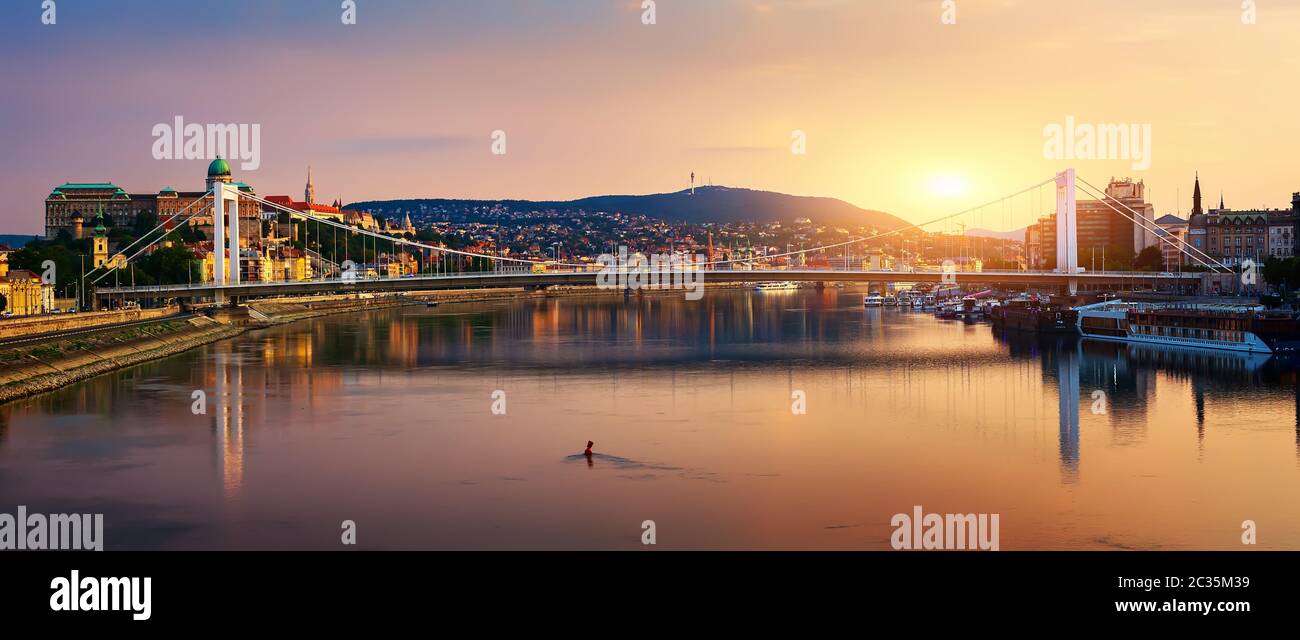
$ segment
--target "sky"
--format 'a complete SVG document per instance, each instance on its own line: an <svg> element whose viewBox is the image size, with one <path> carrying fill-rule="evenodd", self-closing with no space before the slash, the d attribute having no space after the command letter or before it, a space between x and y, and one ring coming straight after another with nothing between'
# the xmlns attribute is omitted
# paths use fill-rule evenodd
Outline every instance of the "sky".
<svg viewBox="0 0 1300 640"><path fill-rule="evenodd" d="M3 71L0 233L41 233L44 197L64 181L112 181L130 192L201 188L207 161L155 159L153 127L175 121L260 125L260 168L234 174L264 195L301 195L310 164L319 201L423 197L565 199L601 194L657 193L684 189L692 171L700 182L837 198L919 223L1033 186L1070 165L1094 185L1123 175L1145 181L1158 214L1189 211L1194 174L1199 171L1207 200L1237 208L1289 206L1292 192L1299 191L1300 95L1300 0L1257 0L1250 20L1241 0L921 0L656 0L650 25L641 0L356 0L356 24L343 24L343 0L54 0L55 24L42 24L42 0L6 0L0 7L0 67ZM1070 117L1078 124L1117 123L1151 130L1149 166L1131 159L1046 157L1044 129ZM1001 230L1022 227L1043 212L1039 201L1021 199L969 223ZM492 153L495 131L505 132L505 154ZM806 153L791 152L801 131Z"/></svg>

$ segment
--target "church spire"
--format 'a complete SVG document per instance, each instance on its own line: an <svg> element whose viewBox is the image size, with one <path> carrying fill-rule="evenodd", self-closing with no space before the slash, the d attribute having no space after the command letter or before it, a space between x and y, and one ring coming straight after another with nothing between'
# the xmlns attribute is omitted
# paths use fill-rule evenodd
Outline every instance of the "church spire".
<svg viewBox="0 0 1300 640"><path fill-rule="evenodd" d="M314 197L315 195L311 172L311 166L309 165L306 185L304 194L305 196L305 202L308 204L314 204Z"/></svg>
<svg viewBox="0 0 1300 640"><path fill-rule="evenodd" d="M1199 181L1199 172L1197 172L1195 182L1193 198L1193 207L1191 215L1199 215L1203 214L1201 189Z"/></svg>

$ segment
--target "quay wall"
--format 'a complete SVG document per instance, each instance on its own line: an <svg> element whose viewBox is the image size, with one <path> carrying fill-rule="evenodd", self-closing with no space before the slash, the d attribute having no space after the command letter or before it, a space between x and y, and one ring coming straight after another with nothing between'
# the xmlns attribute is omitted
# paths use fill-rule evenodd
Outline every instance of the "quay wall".
<svg viewBox="0 0 1300 640"><path fill-rule="evenodd" d="M107 330L90 335L64 337L29 345L0 349L0 403L55 390L64 386L117 369L177 354L193 348L242 333L247 327L228 325L201 316L164 321L147 325L124 327L117 331Z"/></svg>
<svg viewBox="0 0 1300 640"><path fill-rule="evenodd" d="M67 331L160 318L178 313L178 307L171 306L163 308L50 314L12 318L0 321L0 340L4 340L54 332Z"/></svg>

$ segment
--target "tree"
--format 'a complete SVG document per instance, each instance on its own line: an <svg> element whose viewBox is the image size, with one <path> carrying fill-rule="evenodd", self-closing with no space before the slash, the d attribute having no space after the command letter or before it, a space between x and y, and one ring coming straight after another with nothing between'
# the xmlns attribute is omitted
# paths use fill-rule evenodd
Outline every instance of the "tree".
<svg viewBox="0 0 1300 640"><path fill-rule="evenodd" d="M57 240L51 241L33 241L10 254L10 268L15 269L26 269L38 274L45 274L44 262L48 260L55 264L55 284L59 291L70 284L75 283L79 277L81 260L77 252Z"/></svg>
<svg viewBox="0 0 1300 640"><path fill-rule="evenodd" d="M137 283L142 285L165 284L185 284L194 279L200 279L196 258L187 248L181 245L161 248L137 260Z"/></svg>
<svg viewBox="0 0 1300 640"><path fill-rule="evenodd" d="M1134 269L1138 271L1163 271L1165 266L1163 253L1159 247L1155 246L1148 246L1138 253L1133 262Z"/></svg>
<svg viewBox="0 0 1300 640"><path fill-rule="evenodd" d="M158 225L159 221L157 214L150 210L145 210L137 214L134 226L134 234L137 238L142 236L153 229Z"/></svg>
<svg viewBox="0 0 1300 640"><path fill-rule="evenodd" d="M1293 268L1294 259L1282 259L1271 256L1264 261L1262 272L1265 282L1272 286L1279 287L1283 285L1284 281L1290 283L1296 282L1289 278Z"/></svg>

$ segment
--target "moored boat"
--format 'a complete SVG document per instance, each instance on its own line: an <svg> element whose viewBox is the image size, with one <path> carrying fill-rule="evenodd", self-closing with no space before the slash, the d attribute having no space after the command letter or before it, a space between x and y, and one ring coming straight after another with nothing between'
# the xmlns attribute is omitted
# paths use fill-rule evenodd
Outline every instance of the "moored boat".
<svg viewBox="0 0 1300 640"><path fill-rule="evenodd" d="M1091 339L1231 350L1250 353L1272 353L1291 354L1300 353L1300 321L1294 312L1269 312L1259 305L1156 303L1136 303L1113 300L1078 307L1078 329L1084 336Z"/></svg>
<svg viewBox="0 0 1300 640"><path fill-rule="evenodd" d="M787 282L765 282L757 284L754 288L757 291L797 290L799 287L798 283L786 281Z"/></svg>
<svg viewBox="0 0 1300 640"><path fill-rule="evenodd" d="M1035 298L1018 298L1006 301L991 312L990 319L995 327L1010 330L1043 333L1075 333L1077 329L1077 312L1065 305L1051 304L1044 304Z"/></svg>

